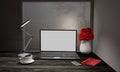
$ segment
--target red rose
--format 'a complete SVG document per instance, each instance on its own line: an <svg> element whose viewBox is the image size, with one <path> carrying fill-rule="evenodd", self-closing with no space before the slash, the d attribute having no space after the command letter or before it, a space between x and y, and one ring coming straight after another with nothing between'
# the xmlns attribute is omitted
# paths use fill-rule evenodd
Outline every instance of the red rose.
<svg viewBox="0 0 120 72"><path fill-rule="evenodd" d="M79 40L93 40L94 38L94 36L91 28L87 27L88 28L82 28L78 37L79 37Z"/></svg>

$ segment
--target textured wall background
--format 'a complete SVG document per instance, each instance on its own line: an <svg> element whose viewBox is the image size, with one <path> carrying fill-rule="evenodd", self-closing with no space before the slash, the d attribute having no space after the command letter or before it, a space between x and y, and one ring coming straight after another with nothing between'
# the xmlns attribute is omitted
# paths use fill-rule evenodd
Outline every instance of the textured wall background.
<svg viewBox="0 0 120 72"><path fill-rule="evenodd" d="M33 39L28 48L28 50L37 50L41 49L39 47L39 30L42 29L74 29L78 30L78 32L79 34L79 30L83 27L90 26L90 2L23 2L23 22L28 19L31 19L31 22L25 27L26 31L27 31L33 35ZM28 36L25 36L25 41L27 41ZM77 45L78 47L79 45L79 40Z"/></svg>

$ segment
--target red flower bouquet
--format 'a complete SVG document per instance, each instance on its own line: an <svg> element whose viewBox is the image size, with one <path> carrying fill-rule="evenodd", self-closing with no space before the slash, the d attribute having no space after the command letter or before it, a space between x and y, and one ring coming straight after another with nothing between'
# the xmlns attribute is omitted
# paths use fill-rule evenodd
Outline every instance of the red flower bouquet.
<svg viewBox="0 0 120 72"><path fill-rule="evenodd" d="M93 33L92 28L86 27L88 28L82 28L78 37L79 37L79 40L93 40L94 38L94 37Z"/></svg>

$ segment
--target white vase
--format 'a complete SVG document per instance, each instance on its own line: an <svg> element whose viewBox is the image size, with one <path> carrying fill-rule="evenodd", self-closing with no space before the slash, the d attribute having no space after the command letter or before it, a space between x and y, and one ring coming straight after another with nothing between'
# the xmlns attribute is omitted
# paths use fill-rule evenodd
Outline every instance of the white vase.
<svg viewBox="0 0 120 72"><path fill-rule="evenodd" d="M91 53L91 41L82 40L80 44L80 52L84 54L88 54Z"/></svg>

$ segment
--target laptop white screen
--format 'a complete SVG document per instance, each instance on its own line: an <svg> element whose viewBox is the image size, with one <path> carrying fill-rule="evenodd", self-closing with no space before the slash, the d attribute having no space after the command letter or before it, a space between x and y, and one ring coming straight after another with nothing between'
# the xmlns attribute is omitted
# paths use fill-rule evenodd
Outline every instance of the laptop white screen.
<svg viewBox="0 0 120 72"><path fill-rule="evenodd" d="M40 34L41 33L40 35L41 37L40 41L41 39L41 45L40 43L41 49L41 51L76 51L76 30L41 30Z"/></svg>

